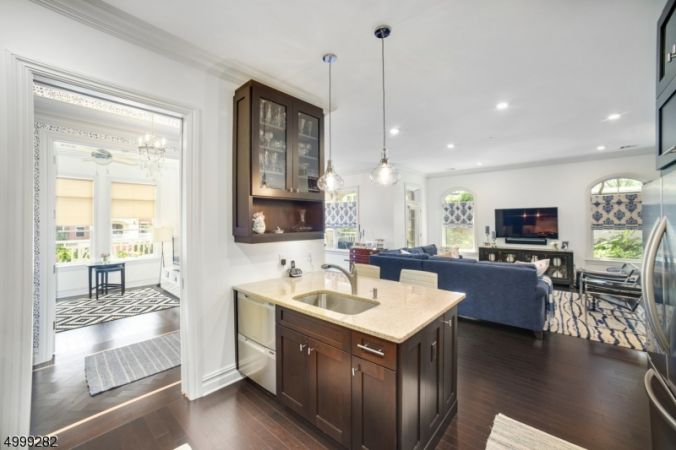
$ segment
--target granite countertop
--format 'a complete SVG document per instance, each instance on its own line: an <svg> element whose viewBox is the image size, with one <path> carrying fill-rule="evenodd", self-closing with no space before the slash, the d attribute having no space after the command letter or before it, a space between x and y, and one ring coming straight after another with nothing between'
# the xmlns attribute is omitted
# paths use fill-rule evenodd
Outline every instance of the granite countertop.
<svg viewBox="0 0 676 450"><path fill-rule="evenodd" d="M351 295L350 283L341 272L308 272L300 278L277 278L238 285L233 289L251 296L292 310L396 343L402 343L422 329L436 318L456 306L465 298L465 294L461 293L429 288L374 278L360 277L356 296L371 300L373 287L378 289L377 306L356 315L347 315L306 304L292 299L294 297L319 291L331 291Z"/></svg>

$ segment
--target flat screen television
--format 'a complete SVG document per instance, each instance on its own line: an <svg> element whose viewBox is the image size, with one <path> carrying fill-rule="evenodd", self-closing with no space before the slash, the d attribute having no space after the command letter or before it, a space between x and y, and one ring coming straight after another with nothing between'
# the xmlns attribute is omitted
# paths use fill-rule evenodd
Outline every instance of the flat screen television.
<svg viewBox="0 0 676 450"><path fill-rule="evenodd" d="M496 236L502 238L527 238L550 239L558 239L558 210L555 206L548 208L495 209L495 224Z"/></svg>

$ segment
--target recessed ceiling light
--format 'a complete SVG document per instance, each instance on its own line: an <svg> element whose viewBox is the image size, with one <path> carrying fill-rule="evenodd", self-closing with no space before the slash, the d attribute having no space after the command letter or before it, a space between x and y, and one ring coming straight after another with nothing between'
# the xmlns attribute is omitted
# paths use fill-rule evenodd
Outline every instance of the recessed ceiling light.
<svg viewBox="0 0 676 450"><path fill-rule="evenodd" d="M483 165L482 162L477 162L476 165L478 166L482 166Z"/></svg>
<svg viewBox="0 0 676 450"><path fill-rule="evenodd" d="M509 103L504 101L496 104L496 110L505 110L509 108Z"/></svg>
<svg viewBox="0 0 676 450"><path fill-rule="evenodd" d="M610 113L606 118L606 120L611 121L615 121L621 118L622 114L618 113Z"/></svg>
<svg viewBox="0 0 676 450"><path fill-rule="evenodd" d="M606 149L606 146L602 145L600 145L595 148L599 151L602 151Z"/></svg>
<svg viewBox="0 0 676 450"><path fill-rule="evenodd" d="M456 146L452 143L448 143L446 147L449 149L454 149L455 147Z"/></svg>
<svg viewBox="0 0 676 450"><path fill-rule="evenodd" d="M394 136L398 135L400 131L399 128L395 127L394 127L389 130L389 131L392 136Z"/></svg>

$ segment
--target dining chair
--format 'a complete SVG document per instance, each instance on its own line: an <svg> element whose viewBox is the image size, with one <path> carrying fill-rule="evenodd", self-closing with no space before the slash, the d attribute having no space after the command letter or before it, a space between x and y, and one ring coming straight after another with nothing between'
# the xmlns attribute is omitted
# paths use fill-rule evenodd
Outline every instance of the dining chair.
<svg viewBox="0 0 676 450"><path fill-rule="evenodd" d="M409 269L402 269L400 273L400 281L401 283L417 285L430 288L438 288L438 276L436 273Z"/></svg>
<svg viewBox="0 0 676 450"><path fill-rule="evenodd" d="M375 265L366 264L358 263L354 263L353 267L355 271L359 277L373 278L380 279L380 267Z"/></svg>

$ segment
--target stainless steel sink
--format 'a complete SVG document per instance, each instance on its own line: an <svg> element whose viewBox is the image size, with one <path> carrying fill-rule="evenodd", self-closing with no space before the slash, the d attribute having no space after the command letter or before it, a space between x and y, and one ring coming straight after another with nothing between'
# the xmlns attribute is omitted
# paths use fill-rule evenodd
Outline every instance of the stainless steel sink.
<svg viewBox="0 0 676 450"><path fill-rule="evenodd" d="M320 291L298 296L292 299L314 306L343 314L352 315L358 314L377 306L379 302L367 299L329 291Z"/></svg>

